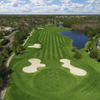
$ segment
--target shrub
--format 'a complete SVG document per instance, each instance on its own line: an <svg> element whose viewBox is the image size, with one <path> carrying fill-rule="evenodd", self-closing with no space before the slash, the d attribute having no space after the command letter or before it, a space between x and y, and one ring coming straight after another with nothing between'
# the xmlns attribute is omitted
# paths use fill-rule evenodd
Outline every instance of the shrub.
<svg viewBox="0 0 100 100"><path fill-rule="evenodd" d="M0 92L2 90L3 86L3 80L0 76Z"/></svg>
<svg viewBox="0 0 100 100"><path fill-rule="evenodd" d="M100 62L100 58L99 57L97 61Z"/></svg>
<svg viewBox="0 0 100 100"><path fill-rule="evenodd" d="M5 45L9 43L11 41L7 39L4 39L1 43L1 45Z"/></svg>
<svg viewBox="0 0 100 100"><path fill-rule="evenodd" d="M92 43L88 43L87 48L87 52L92 52L90 51L94 48L93 47Z"/></svg>
<svg viewBox="0 0 100 100"><path fill-rule="evenodd" d="M24 51L24 47L20 45L16 48L15 52L16 54L17 55L22 54Z"/></svg>
<svg viewBox="0 0 100 100"><path fill-rule="evenodd" d="M17 43L22 44L24 39L26 39L28 35L29 35L27 30L22 30L18 32L17 32L15 36L15 39Z"/></svg>
<svg viewBox="0 0 100 100"><path fill-rule="evenodd" d="M76 46L75 48L74 46L72 49L72 52L76 52L77 50Z"/></svg>
<svg viewBox="0 0 100 100"><path fill-rule="evenodd" d="M81 53L77 51L76 53L75 51L74 58L78 59L82 58L82 57Z"/></svg>
<svg viewBox="0 0 100 100"><path fill-rule="evenodd" d="M98 52L97 52L93 50L90 52L90 57L93 58L98 58Z"/></svg>

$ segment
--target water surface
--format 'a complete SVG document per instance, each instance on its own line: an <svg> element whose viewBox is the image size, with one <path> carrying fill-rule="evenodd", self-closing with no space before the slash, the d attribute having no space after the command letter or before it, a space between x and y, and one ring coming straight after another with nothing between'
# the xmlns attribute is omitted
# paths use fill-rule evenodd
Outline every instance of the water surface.
<svg viewBox="0 0 100 100"><path fill-rule="evenodd" d="M74 32L70 30L68 31L59 32L61 33L61 34L68 37L72 39L73 41L72 45L78 49L80 49L84 48L86 43L87 43L88 39L85 35L79 32Z"/></svg>
<svg viewBox="0 0 100 100"><path fill-rule="evenodd" d="M62 27L64 26L60 24L58 25L56 26L58 27Z"/></svg>

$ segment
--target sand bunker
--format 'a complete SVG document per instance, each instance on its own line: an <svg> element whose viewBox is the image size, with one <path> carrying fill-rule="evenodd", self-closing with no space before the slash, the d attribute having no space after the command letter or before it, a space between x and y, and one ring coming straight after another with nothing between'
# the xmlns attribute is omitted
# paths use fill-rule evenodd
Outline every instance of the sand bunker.
<svg viewBox="0 0 100 100"><path fill-rule="evenodd" d="M87 73L85 70L75 67L70 64L70 60L66 59L62 59L59 61L64 63L62 66L66 68L70 69L70 72L75 75L80 76L85 76Z"/></svg>
<svg viewBox="0 0 100 100"><path fill-rule="evenodd" d="M28 48L41 48L41 45L39 44L35 44L31 46L28 46Z"/></svg>
<svg viewBox="0 0 100 100"><path fill-rule="evenodd" d="M39 59L29 59L28 61L32 64L29 66L27 66L23 68L23 71L27 73L31 73L36 72L39 67L45 67L45 64L41 64L41 60Z"/></svg>

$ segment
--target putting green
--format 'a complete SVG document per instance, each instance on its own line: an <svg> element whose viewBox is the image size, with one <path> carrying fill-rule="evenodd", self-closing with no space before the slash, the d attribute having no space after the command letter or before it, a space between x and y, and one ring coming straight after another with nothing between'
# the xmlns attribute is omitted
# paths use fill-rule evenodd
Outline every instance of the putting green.
<svg viewBox="0 0 100 100"><path fill-rule="evenodd" d="M43 91L54 92L60 92L65 91L72 88L73 86L73 81L74 83L74 87L77 82L77 80L72 76L63 70L59 69L46 69L42 71L41 70L41 74L40 72L39 74L35 76L34 82L37 89L39 89L39 91Z"/></svg>
<svg viewBox="0 0 100 100"><path fill-rule="evenodd" d="M50 26L46 26L42 27L45 28L42 30L38 29L34 31L32 35L27 42L25 46L25 50L23 54L14 56L14 57L11 62L9 67L14 71L10 76L10 78L6 94L4 100L100 100L100 63L98 63L95 59L91 59L84 49L80 50L82 54L82 59L78 60L77 60L73 58L72 45L72 40L65 36L60 35L59 31L60 32L66 30L70 30L67 28L63 28L57 27L54 25L48 25ZM68 68L66 68L62 67L63 63L59 61L61 60L59 59L67 59L71 60L71 65L84 70L88 73L84 76L77 76L72 74ZM25 73L22 69L27 66L31 66L31 63L27 61L30 59L39 59L41 60L41 64L45 64L46 66L42 68L43 67L39 67L37 71L32 73ZM41 48L28 48L28 46L30 46L34 44L41 44Z"/></svg>

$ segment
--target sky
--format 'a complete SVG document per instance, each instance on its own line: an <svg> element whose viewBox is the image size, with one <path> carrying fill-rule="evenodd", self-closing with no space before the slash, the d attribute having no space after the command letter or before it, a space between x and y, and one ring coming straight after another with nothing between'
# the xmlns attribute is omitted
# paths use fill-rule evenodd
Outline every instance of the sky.
<svg viewBox="0 0 100 100"><path fill-rule="evenodd" d="M0 0L0 14L100 14L100 0Z"/></svg>

